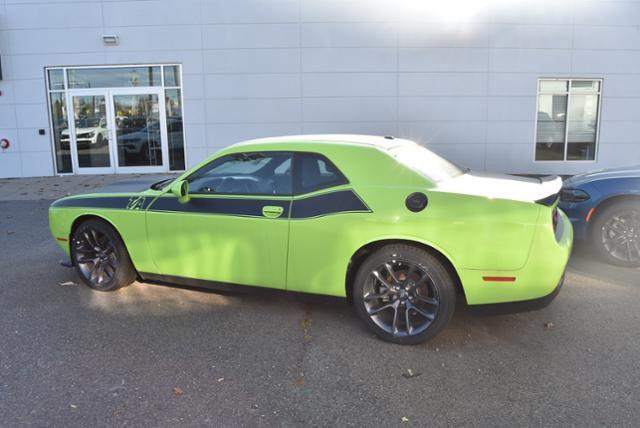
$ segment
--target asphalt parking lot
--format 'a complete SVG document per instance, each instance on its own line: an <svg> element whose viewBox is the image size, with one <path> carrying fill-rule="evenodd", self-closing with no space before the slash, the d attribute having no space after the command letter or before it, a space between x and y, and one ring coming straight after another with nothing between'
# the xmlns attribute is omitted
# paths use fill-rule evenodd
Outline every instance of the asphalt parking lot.
<svg viewBox="0 0 640 428"><path fill-rule="evenodd" d="M479 313L460 304L451 325L431 343L410 348L384 343L369 334L343 300L309 299L302 296L221 294L140 283L114 293L98 293L78 284L74 271L58 265L62 255L47 231L47 201L0 201L0 425L110 426L241 425L372 425L427 426L438 425L619 425L637 426L640 415L640 271L603 265L581 252L572 257L563 291L548 308L535 312L506 315Z"/></svg>

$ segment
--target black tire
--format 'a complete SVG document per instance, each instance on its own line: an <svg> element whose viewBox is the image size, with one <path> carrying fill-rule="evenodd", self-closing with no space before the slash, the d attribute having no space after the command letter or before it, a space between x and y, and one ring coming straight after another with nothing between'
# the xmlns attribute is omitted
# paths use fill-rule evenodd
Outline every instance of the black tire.
<svg viewBox="0 0 640 428"><path fill-rule="evenodd" d="M412 345L424 342L434 337L446 327L455 311L456 299L456 290L454 280L445 265L436 257L423 249L403 244L394 244L385 246L371 254L360 266L353 285L353 301L357 314L371 331L383 340L404 345Z"/></svg>
<svg viewBox="0 0 640 428"><path fill-rule="evenodd" d="M77 273L84 283L96 291L113 291L130 284L135 281L137 275L125 246L117 231L109 224L101 220L91 219L80 224L74 232L71 243L71 257Z"/></svg>
<svg viewBox="0 0 640 428"><path fill-rule="evenodd" d="M598 256L603 260L616 265L628 267L640 267L640 201L624 201L615 203L604 208L600 211L596 210L596 214L590 229L590 238L593 248Z"/></svg>

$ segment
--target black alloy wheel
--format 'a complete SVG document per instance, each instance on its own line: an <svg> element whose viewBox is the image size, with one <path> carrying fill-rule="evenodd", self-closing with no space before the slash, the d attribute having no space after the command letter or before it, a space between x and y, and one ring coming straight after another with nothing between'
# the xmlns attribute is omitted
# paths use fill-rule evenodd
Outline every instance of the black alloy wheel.
<svg viewBox="0 0 640 428"><path fill-rule="evenodd" d="M422 249L406 245L391 245L382 248L370 256L360 268L354 287L354 302L359 315L371 330L382 339L401 344L416 344L427 340L439 333L447 324L453 313L455 306L455 287L450 274L444 265L437 257Z"/></svg>
<svg viewBox="0 0 640 428"><path fill-rule="evenodd" d="M593 243L603 259L615 264L628 267L640 267L640 204L628 201L605 207L601 213L596 210L596 217L592 229L592 237Z"/></svg>
<svg viewBox="0 0 640 428"><path fill-rule="evenodd" d="M73 262L80 277L91 288L101 291L111 291L130 284L137 276L123 242L114 228L105 222L96 219L92 219L82 223L75 231L71 243L71 253Z"/></svg>

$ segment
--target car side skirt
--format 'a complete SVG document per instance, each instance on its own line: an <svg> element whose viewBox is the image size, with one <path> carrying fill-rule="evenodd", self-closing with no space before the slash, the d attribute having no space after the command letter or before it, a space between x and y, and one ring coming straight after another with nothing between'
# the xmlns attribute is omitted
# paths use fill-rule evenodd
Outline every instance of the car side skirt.
<svg viewBox="0 0 640 428"><path fill-rule="evenodd" d="M161 285L181 287L202 290L208 290L232 294L245 294L269 296L282 296L286 295L301 296L308 300L348 302L346 297L333 296L321 294L293 291L239 284L182 277L144 272L138 272L140 278L146 283Z"/></svg>

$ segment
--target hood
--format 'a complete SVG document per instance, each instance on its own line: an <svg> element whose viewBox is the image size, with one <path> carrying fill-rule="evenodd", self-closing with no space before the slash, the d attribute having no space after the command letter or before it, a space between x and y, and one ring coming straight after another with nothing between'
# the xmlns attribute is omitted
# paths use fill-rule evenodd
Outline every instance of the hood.
<svg viewBox="0 0 640 428"><path fill-rule="evenodd" d="M90 194L113 193L122 193L124 194L139 193L149 189L151 185L169 177L165 176L154 176L152 177L147 177L116 182L94 189L89 190L80 194Z"/></svg>
<svg viewBox="0 0 640 428"><path fill-rule="evenodd" d="M473 172L461 175L438 183L436 190L445 192L479 196L495 199L503 199L526 202L534 202L556 194L560 191L562 184L561 178L556 176L537 178L522 177L504 174L489 174Z"/></svg>
<svg viewBox="0 0 640 428"><path fill-rule="evenodd" d="M97 132L104 129L105 128L97 127L87 127L85 128L76 128L76 134L82 134L90 132ZM70 130L66 129L61 132L61 135L69 135L69 131Z"/></svg>
<svg viewBox="0 0 640 428"><path fill-rule="evenodd" d="M566 180L565 181L565 187L575 185L585 184L589 182L602 180L624 178L640 178L640 165L635 166L630 166L608 169L603 169L591 171L573 176Z"/></svg>

